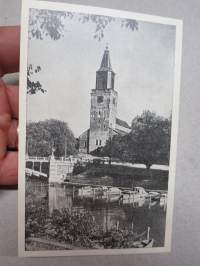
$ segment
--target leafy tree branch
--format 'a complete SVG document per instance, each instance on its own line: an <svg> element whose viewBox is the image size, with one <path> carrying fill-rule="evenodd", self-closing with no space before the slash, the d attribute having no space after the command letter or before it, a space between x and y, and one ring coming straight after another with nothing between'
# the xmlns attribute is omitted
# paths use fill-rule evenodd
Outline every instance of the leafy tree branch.
<svg viewBox="0 0 200 266"><path fill-rule="evenodd" d="M107 16L88 14L83 14L72 12L56 11L46 10L32 9L29 21L29 39L34 38L42 40L47 37L49 37L53 40L57 40L64 36L65 26L65 21L66 19L70 20L75 19L82 24L91 23L95 25L95 30L93 34L93 38L99 41L101 41L105 34L105 30L110 23L116 21L116 18ZM138 23L136 20L128 19L121 19L120 23L121 28L126 28L132 31L138 30Z"/></svg>

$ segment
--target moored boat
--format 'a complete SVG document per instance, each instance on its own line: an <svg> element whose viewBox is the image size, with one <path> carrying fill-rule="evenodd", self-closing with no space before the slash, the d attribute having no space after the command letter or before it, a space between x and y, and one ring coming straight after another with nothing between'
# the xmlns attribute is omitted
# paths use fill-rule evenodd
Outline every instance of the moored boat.
<svg viewBox="0 0 200 266"><path fill-rule="evenodd" d="M136 241L133 243L133 247L136 248L149 248L153 247L154 239L152 239L146 240L148 239L140 241Z"/></svg>
<svg viewBox="0 0 200 266"><path fill-rule="evenodd" d="M85 186L83 187L82 187L78 189L78 196L81 197L92 197L93 195L93 188L90 186Z"/></svg>
<svg viewBox="0 0 200 266"><path fill-rule="evenodd" d="M114 202L119 200L121 196L122 191L118 188L116 187L109 187L106 189L104 189L102 199L105 199L111 202Z"/></svg>
<svg viewBox="0 0 200 266"><path fill-rule="evenodd" d="M150 238L150 227L148 227L147 232L147 238L142 240L134 241L133 244L133 248L151 248L153 247L154 239L152 238Z"/></svg>
<svg viewBox="0 0 200 266"><path fill-rule="evenodd" d="M167 205L167 193L163 193L162 195L161 193L160 202L160 206L164 206Z"/></svg>
<svg viewBox="0 0 200 266"><path fill-rule="evenodd" d="M137 193L142 197L148 197L148 191L147 193L143 187L135 187L133 191Z"/></svg>
<svg viewBox="0 0 200 266"><path fill-rule="evenodd" d="M161 196L161 194L160 193L155 191L151 191L150 193L149 191L149 196L151 199L152 200L159 200Z"/></svg>
<svg viewBox="0 0 200 266"><path fill-rule="evenodd" d="M145 200L145 198L146 198L148 194L144 189L145 188L139 187L135 187L134 190L124 190L122 193L121 198L120 198L123 204L129 204L141 201L141 200Z"/></svg>

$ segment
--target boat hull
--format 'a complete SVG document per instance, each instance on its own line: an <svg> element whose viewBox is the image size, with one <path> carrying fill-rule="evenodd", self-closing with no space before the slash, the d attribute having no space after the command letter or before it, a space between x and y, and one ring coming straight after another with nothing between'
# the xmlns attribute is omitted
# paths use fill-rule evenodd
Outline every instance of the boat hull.
<svg viewBox="0 0 200 266"><path fill-rule="evenodd" d="M145 239L147 240L138 241L134 242L133 245L134 248L152 248L153 247L154 239L148 239L150 240Z"/></svg>

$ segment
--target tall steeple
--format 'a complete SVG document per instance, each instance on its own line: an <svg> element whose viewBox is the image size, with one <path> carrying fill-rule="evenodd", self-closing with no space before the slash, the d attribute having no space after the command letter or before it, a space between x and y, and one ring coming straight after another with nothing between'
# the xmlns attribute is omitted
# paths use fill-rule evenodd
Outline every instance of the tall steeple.
<svg viewBox="0 0 200 266"><path fill-rule="evenodd" d="M89 152L90 152L100 147L103 147L109 139L111 135L111 129L115 129L116 123L117 109L117 105L118 95L114 88L114 82L115 74L111 66L110 54L109 53L108 46L106 46L103 55L101 62L100 67L96 72L96 88L91 90L91 97L90 120L89 143Z"/></svg>
<svg viewBox="0 0 200 266"><path fill-rule="evenodd" d="M99 71L112 71L110 56L109 52L108 45L106 45L106 50L105 48L104 54L102 59L101 64Z"/></svg>
<svg viewBox="0 0 200 266"><path fill-rule="evenodd" d="M114 82L115 74L113 70L112 69L109 50L108 47L108 45L106 45L100 67L96 73L96 89L99 90L105 90L114 89Z"/></svg>

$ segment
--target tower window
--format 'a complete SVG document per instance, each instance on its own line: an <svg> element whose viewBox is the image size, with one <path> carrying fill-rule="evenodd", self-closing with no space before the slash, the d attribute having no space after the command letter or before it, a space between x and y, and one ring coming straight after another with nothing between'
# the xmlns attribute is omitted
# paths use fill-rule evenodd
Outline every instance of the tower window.
<svg viewBox="0 0 200 266"><path fill-rule="evenodd" d="M99 145L101 146L101 138L99 141Z"/></svg>
<svg viewBox="0 0 200 266"><path fill-rule="evenodd" d="M98 139L96 139L96 145L98 145Z"/></svg>
<svg viewBox="0 0 200 266"><path fill-rule="evenodd" d="M100 103L104 102L103 101L103 96L98 96L97 98L97 102Z"/></svg>
<svg viewBox="0 0 200 266"><path fill-rule="evenodd" d="M113 99L113 103L115 106L116 101L114 97Z"/></svg>

